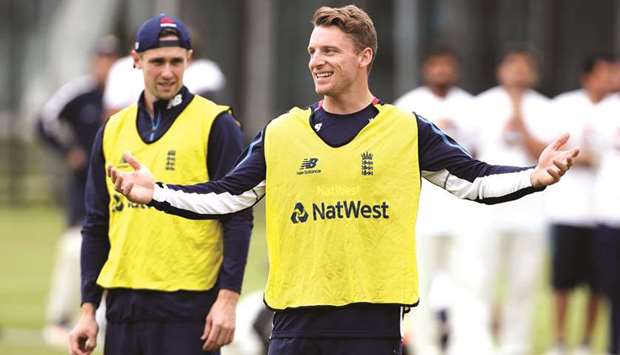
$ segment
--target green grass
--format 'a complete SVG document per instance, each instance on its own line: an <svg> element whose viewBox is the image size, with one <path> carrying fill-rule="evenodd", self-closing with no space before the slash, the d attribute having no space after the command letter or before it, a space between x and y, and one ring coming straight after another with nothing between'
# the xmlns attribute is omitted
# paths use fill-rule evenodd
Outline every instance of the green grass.
<svg viewBox="0 0 620 355"><path fill-rule="evenodd" d="M40 336L40 330L44 323L44 314L51 270L56 252L56 242L63 229L63 216L57 209L49 207L32 207L14 208L0 207L0 288L0 329L0 355L55 355L66 354L65 350L53 349L45 346ZM244 293L263 288L268 267L264 234L264 207L262 202L255 210L255 226L251 242L250 251L244 284ZM534 354L541 354L551 344L551 318L552 306L550 292L542 276L537 297L536 318L533 330ZM577 343L582 329L585 292L581 291L573 297L569 319L569 341L573 344ZM595 339L596 348L602 352L606 339L605 317L600 317Z"/></svg>
<svg viewBox="0 0 620 355"><path fill-rule="evenodd" d="M44 322L44 310L49 284L50 272L56 247L55 243L63 228L62 215L53 208L27 208L9 209L3 206L0 210L0 270L0 323L1 330L0 339L0 354L12 355L23 354L52 355L66 354L66 351L49 348L44 345L39 332Z"/></svg>

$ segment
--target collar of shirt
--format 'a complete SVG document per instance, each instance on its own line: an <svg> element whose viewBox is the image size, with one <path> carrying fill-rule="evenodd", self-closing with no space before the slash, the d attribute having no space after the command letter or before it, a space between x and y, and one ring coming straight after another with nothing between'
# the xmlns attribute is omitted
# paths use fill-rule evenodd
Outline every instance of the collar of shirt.
<svg viewBox="0 0 620 355"><path fill-rule="evenodd" d="M176 96L169 100L159 100L154 103L154 114L152 118L146 109L143 91L138 102L138 108L137 127L140 135L144 142L148 143L152 143L159 139L167 131L178 116L185 108L194 97L184 85Z"/></svg>
<svg viewBox="0 0 620 355"><path fill-rule="evenodd" d="M375 106L383 103L376 98L371 104L359 111L354 113L343 115L330 113L324 110L320 103L316 103L311 106L313 112L310 117L310 124L319 137L329 146L336 147L343 146L349 142L378 114L378 110Z"/></svg>

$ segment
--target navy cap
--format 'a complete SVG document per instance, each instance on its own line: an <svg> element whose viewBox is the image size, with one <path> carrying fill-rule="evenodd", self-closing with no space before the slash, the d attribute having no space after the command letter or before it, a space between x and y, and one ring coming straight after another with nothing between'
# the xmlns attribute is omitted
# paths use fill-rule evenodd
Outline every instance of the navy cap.
<svg viewBox="0 0 620 355"><path fill-rule="evenodd" d="M134 48L136 52L143 52L150 49L164 47L181 47L187 49L191 49L191 39L189 31L185 25L177 18L163 14L158 16L152 17L141 25L137 32L135 46ZM178 40L168 40L160 41L159 36L161 32L166 29L171 29L175 31L178 37Z"/></svg>

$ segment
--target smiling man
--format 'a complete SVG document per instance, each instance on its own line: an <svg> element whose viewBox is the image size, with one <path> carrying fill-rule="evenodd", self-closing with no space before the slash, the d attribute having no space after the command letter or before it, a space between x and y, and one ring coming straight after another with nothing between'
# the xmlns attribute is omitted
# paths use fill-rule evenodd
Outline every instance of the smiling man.
<svg viewBox="0 0 620 355"><path fill-rule="evenodd" d="M536 167L526 168L490 165L473 159L454 141L422 117L387 104L372 95L368 85L368 78L377 50L377 38L373 23L367 14L356 6L349 5L341 8L321 7L314 13L312 34L308 45L309 67L317 92L324 99L305 108L295 108L270 122L249 146L233 171L221 180L188 186L155 183L150 171L130 154L123 155L135 172L110 166L108 172L116 189L134 201L174 214L194 218L211 218L249 208L266 195L266 231L270 267L265 294L265 303L275 310L273 331L269 347L269 355L377 355L400 354L402 350L400 326L403 309L418 304L415 228L421 176L461 198L484 203L496 203L516 199L556 182L569 169L579 150L564 151L560 149L568 138L565 134L545 149Z"/></svg>
<svg viewBox="0 0 620 355"><path fill-rule="evenodd" d="M95 346L98 329L94 314L106 289L107 321L105 355L128 355L219 354L219 347L232 341L235 325L235 308L241 287L252 223L251 210L225 216L213 221L195 221L164 214L129 201L114 191L114 187L105 177L105 165L128 166L121 154L131 150L154 171L172 181L187 184L222 178L233 165L242 148L242 135L230 109L193 94L183 85L183 76L192 56L190 35L184 24L176 18L161 15L149 19L138 29L135 49L132 53L135 67L143 72L144 90L138 102L113 115L98 133L92 151L86 193L87 218L82 233L82 316L71 334L70 343L72 354L90 354Z"/></svg>

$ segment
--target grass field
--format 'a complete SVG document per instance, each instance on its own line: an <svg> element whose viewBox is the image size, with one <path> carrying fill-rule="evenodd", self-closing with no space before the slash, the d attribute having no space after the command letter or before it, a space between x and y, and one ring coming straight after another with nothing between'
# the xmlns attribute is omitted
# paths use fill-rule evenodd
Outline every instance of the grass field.
<svg viewBox="0 0 620 355"><path fill-rule="evenodd" d="M57 237L63 230L63 218L59 210L49 207L34 207L12 208L0 207L0 355L55 355L66 354L65 350L48 348L43 342L40 330L44 322L44 311L48 289L50 273L55 254ZM262 204L255 210L255 226L244 286L244 292L260 289L264 285L267 268L264 233L264 216ZM541 277L541 286L537 294L536 322L533 330L535 354L539 354L551 343L551 324L550 317L552 308L548 289ZM573 343L577 341L582 322L579 311L570 315L570 339ZM595 342L597 349L602 350L605 340L605 327L599 325ZM583 309L584 293L579 293L572 301L574 305L573 309ZM601 316L601 324L605 320Z"/></svg>

